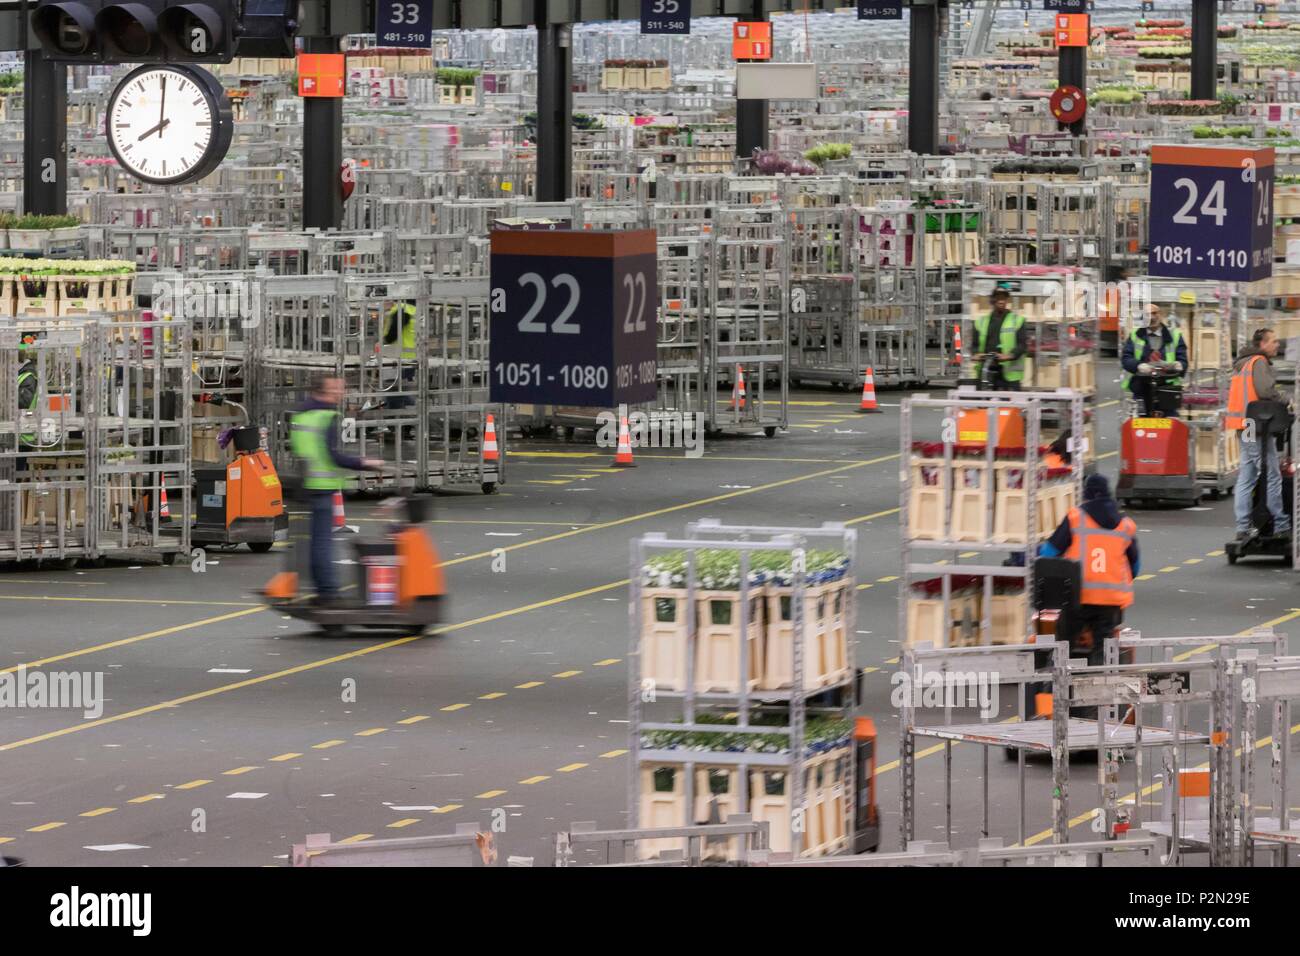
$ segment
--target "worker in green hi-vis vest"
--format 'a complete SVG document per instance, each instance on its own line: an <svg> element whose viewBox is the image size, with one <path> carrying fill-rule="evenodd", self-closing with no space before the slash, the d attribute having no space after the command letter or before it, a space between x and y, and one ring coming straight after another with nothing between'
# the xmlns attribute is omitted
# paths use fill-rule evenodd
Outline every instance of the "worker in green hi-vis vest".
<svg viewBox="0 0 1300 956"><path fill-rule="evenodd" d="M348 455L341 450L339 408L345 396L344 380L333 374L322 374L313 383L312 394L290 418L290 449L301 464L302 494L310 508L310 567L318 603L327 604L337 602L338 588L333 559L333 530L334 496L345 488L348 471L383 471L383 462L378 459L363 459Z"/></svg>
<svg viewBox="0 0 1300 956"><path fill-rule="evenodd" d="M993 390L1002 391L1019 391L1025 375L1025 357L1028 351L1028 336L1025 318L1011 310L1011 292L1003 286L996 287L990 296L991 312L975 320L975 351L985 365L981 365L981 381L986 370Z"/></svg>

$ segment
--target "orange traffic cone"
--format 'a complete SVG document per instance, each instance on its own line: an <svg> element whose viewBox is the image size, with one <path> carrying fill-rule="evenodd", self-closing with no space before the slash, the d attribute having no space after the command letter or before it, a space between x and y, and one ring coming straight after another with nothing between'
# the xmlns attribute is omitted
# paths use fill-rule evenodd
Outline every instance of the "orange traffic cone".
<svg viewBox="0 0 1300 956"><path fill-rule="evenodd" d="M742 366L737 366L737 370L735 382L733 388L732 398L728 406L729 411L737 409L744 410L746 401L746 389Z"/></svg>
<svg viewBox="0 0 1300 956"><path fill-rule="evenodd" d="M627 416L621 416L620 421L618 443L614 465L616 467L635 467L630 438L630 433Z"/></svg>
<svg viewBox="0 0 1300 956"><path fill-rule="evenodd" d="M482 448L482 462L499 462L499 451L494 419L494 415L488 414L486 422L484 438Z"/></svg>
<svg viewBox="0 0 1300 956"><path fill-rule="evenodd" d="M165 482L160 489L160 496L159 500L160 504L159 516L161 521L171 521L171 515Z"/></svg>
<svg viewBox="0 0 1300 956"><path fill-rule="evenodd" d="M874 383L873 369L869 367L865 370L863 390L860 411L866 413L879 411Z"/></svg>
<svg viewBox="0 0 1300 956"><path fill-rule="evenodd" d="M961 327L960 323L954 323L954 356L951 363L956 366L960 366L963 361L963 352L961 332Z"/></svg>
<svg viewBox="0 0 1300 956"><path fill-rule="evenodd" d="M333 499L333 529L334 533L346 531L350 533L359 533L360 529L356 526L350 526L346 524L344 504L344 498L341 491L335 491Z"/></svg>

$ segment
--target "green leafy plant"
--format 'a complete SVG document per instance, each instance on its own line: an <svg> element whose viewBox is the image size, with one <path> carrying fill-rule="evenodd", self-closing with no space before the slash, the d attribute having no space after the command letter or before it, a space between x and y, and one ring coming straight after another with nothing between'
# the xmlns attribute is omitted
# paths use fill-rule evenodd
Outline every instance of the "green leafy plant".
<svg viewBox="0 0 1300 956"><path fill-rule="evenodd" d="M29 214L21 217L8 228L22 230L49 230L80 226L80 221L77 217L68 215L37 215Z"/></svg>
<svg viewBox="0 0 1300 956"><path fill-rule="evenodd" d="M820 167L824 166L827 162L848 159L852 154L852 145L848 143L825 143L814 147L808 150L804 155L806 159Z"/></svg>

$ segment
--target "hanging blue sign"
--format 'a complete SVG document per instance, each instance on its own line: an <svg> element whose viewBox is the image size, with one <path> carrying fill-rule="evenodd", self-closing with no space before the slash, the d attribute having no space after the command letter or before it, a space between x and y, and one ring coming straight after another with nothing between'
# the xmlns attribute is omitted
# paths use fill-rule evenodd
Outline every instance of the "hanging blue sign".
<svg viewBox="0 0 1300 956"><path fill-rule="evenodd" d="M691 31L692 0L641 0L641 34L678 35L688 35Z"/></svg>
<svg viewBox="0 0 1300 956"><path fill-rule="evenodd" d="M1274 219L1273 213L1274 149L1242 149L1190 146L1152 146L1149 211L1150 237L1148 273L1153 276L1229 281L1254 281L1272 276Z"/></svg>
<svg viewBox="0 0 1300 956"><path fill-rule="evenodd" d="M897 20L902 18L902 0L858 0L857 7L857 19L862 20Z"/></svg>
<svg viewBox="0 0 1300 956"><path fill-rule="evenodd" d="M376 26L375 30L378 46L385 47L430 49L432 45L433 17L433 0L376 0L375 7Z"/></svg>

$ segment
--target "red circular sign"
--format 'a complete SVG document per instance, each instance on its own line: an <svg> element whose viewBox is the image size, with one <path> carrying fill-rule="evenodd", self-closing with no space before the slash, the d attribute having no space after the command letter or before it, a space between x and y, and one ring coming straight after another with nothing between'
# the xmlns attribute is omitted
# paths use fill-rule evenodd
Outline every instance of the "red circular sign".
<svg viewBox="0 0 1300 956"><path fill-rule="evenodd" d="M1052 113L1057 120L1064 124L1072 124L1082 119L1086 113L1087 103L1085 93L1076 86L1065 85L1058 88L1052 95L1049 102Z"/></svg>

